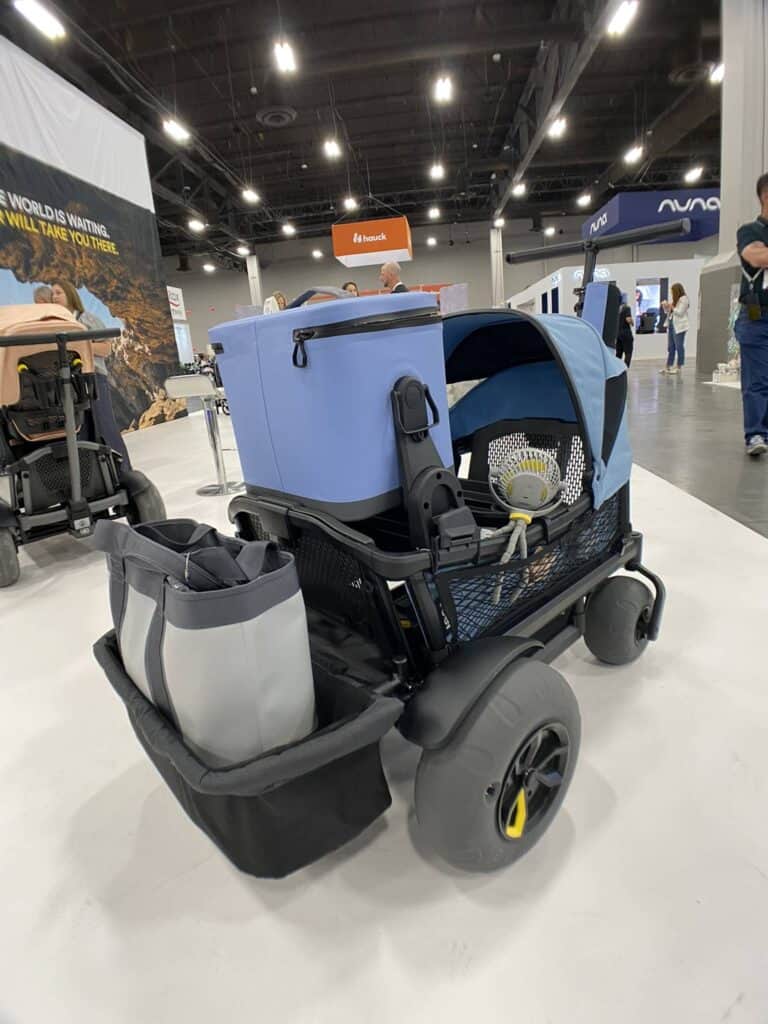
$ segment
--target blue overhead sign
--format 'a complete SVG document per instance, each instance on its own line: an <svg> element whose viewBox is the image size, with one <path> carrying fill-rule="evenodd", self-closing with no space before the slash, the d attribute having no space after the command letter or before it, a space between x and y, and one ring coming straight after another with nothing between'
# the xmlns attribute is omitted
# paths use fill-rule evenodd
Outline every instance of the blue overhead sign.
<svg viewBox="0 0 768 1024"><path fill-rule="evenodd" d="M691 234L684 236L667 238L664 242L685 241L695 241L718 233L720 213L720 189L702 189L698 190L676 190L645 192L620 193L582 224L582 239L596 238L646 226L650 226L684 218L691 219Z"/></svg>

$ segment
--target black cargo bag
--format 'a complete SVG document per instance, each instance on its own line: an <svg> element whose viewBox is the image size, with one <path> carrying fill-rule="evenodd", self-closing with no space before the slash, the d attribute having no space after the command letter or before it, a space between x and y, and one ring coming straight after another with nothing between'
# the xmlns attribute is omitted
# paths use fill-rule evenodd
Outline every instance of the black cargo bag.
<svg viewBox="0 0 768 1024"><path fill-rule="evenodd" d="M357 836L390 806L391 798L380 759L379 742L403 712L402 701L379 695L346 676L313 665L318 720L318 730L296 743L269 751L246 763L219 769L209 768L190 751L177 731L133 683L122 666L114 630L95 643L94 655L126 707L131 724L147 754L192 821L202 829L238 869L257 877L281 878L311 863Z"/></svg>

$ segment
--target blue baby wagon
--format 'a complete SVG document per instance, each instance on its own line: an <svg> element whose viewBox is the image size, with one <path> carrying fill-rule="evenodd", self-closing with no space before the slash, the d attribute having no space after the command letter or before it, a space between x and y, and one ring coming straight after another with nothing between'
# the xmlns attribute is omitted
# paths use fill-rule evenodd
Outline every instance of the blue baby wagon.
<svg viewBox="0 0 768 1024"><path fill-rule="evenodd" d="M248 490L230 504L230 517L242 538L270 538L294 554L310 621L313 659L375 695L402 702L398 731L423 750L415 782L416 813L425 840L451 864L470 871L489 871L514 862L539 840L561 805L574 772L580 739L579 710L570 686L549 663L580 637L599 660L615 666L633 661L658 634L664 601L664 584L642 565L642 537L631 528L629 490L631 459L626 413L627 373L589 324L572 316L531 316L508 310L463 312L441 318L428 295L413 294L315 303L274 316L214 328L210 333L228 395ZM523 551L503 563L510 514L491 484L495 472L518 453L531 450L560 471L560 498L547 513L529 519Z"/></svg>

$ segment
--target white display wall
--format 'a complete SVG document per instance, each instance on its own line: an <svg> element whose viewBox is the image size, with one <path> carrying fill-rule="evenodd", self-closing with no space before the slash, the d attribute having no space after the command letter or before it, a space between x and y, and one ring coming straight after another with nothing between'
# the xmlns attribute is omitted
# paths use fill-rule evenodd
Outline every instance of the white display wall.
<svg viewBox="0 0 768 1024"><path fill-rule="evenodd" d="M634 300L636 288L644 289L644 282L667 278L670 289L673 283L681 283L690 299L690 326L686 341L687 356L692 357L696 355L699 320L699 285L701 269L705 262L704 257L676 260L658 260L622 263L603 262L597 265L597 280L614 281L621 291L627 294L634 313ZM539 315L543 312L543 296L547 296L547 305L550 312L552 290L559 289L559 313L572 314L575 302L574 290L581 285L583 266L568 266L549 274L507 300L511 307ZM634 359L662 359L666 354L666 334L635 334Z"/></svg>

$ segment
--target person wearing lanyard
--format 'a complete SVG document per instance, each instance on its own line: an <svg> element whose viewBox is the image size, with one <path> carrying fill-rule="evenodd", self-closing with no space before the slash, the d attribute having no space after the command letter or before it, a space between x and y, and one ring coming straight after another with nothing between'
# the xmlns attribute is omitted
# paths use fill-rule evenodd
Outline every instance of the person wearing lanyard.
<svg viewBox="0 0 768 1024"><path fill-rule="evenodd" d="M742 266L742 275L740 296L741 310L734 329L741 351L741 378L746 449L749 456L759 456L768 451L768 281L765 274L768 269L768 172L759 178L757 184L757 195L761 205L761 213L757 220L741 226L738 231L737 246Z"/></svg>

